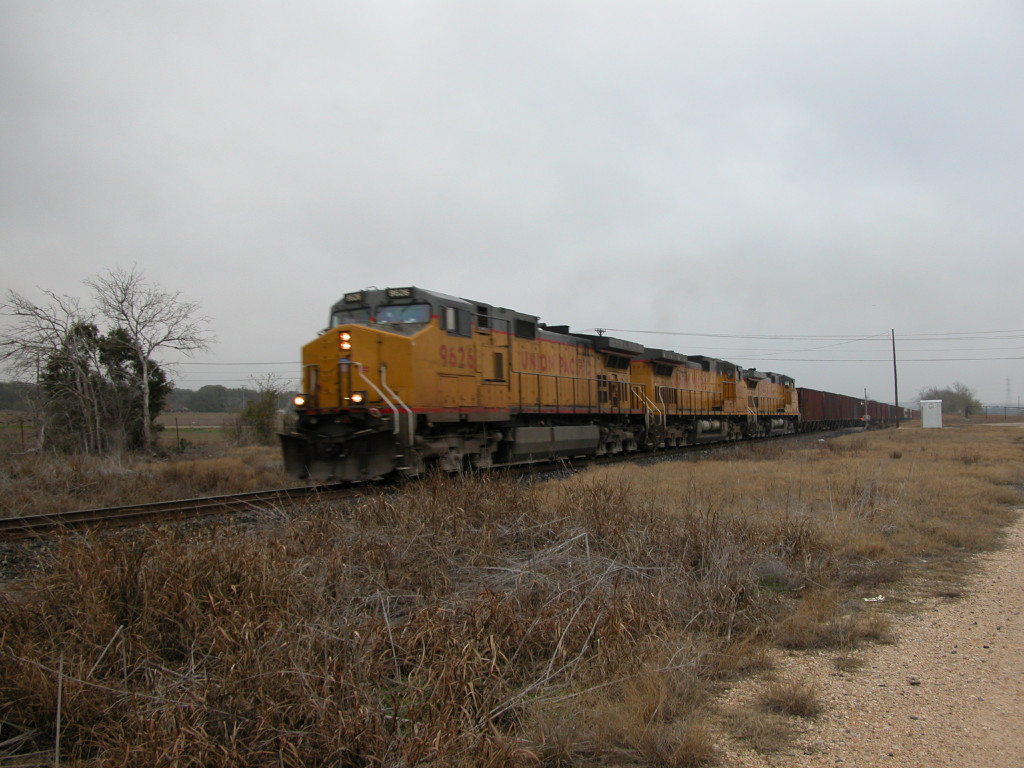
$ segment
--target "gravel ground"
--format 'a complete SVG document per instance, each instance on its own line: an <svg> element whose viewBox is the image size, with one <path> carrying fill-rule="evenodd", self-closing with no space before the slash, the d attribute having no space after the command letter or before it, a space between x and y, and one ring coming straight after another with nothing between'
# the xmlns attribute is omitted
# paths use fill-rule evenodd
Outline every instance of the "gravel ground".
<svg viewBox="0 0 1024 768"><path fill-rule="evenodd" d="M825 711L814 720L799 721L800 734L790 746L774 754L760 755L734 744L721 754L721 765L763 767L877 766L939 768L946 766L998 768L1024 768L1024 517L1010 529L1004 549L978 558L979 567L959 598L919 597L913 611L893 619L897 643L870 647L855 654L862 666L851 674L837 671L834 653L785 655L779 660L776 677L814 680L825 701ZM742 686L731 693L724 706L750 705L763 682Z"/></svg>

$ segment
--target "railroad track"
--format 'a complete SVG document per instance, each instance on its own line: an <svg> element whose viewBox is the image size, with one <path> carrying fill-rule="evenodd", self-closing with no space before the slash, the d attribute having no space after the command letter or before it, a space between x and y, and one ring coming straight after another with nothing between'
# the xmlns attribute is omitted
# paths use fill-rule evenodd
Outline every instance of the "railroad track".
<svg viewBox="0 0 1024 768"><path fill-rule="evenodd" d="M47 537L57 533L95 527L113 527L155 522L169 522L215 514L226 514L258 511L270 504L293 504L314 498L335 498L361 494L368 488L380 488L386 481L356 485L336 484L297 487L217 496L71 511L0 519L0 540ZM649 454L626 454L585 460L544 462L530 465L516 465L502 468L517 475L526 475L567 469L578 470L587 466L621 462L654 461L675 458L701 451L729 449L738 443L707 443L676 448ZM770 439L797 439L806 435L787 435ZM815 437L821 434L829 436L841 433L814 433Z"/></svg>
<svg viewBox="0 0 1024 768"><path fill-rule="evenodd" d="M346 485L325 485L327 486L289 488L189 499L165 501L114 507L69 511L20 517L0 518L0 539L11 539L49 536L59 532L102 526L107 527L145 523L174 521L214 514L225 514L258 511L270 504L292 504L313 498L334 497L358 493L359 489Z"/></svg>

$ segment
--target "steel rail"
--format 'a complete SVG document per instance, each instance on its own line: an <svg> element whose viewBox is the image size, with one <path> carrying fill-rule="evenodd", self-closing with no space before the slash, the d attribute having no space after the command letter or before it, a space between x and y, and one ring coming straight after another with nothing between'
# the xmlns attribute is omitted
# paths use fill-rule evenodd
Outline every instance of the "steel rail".
<svg viewBox="0 0 1024 768"><path fill-rule="evenodd" d="M75 510L15 517L0 518L0 538L7 539L38 537L66 531L97 526L127 525L150 521L175 520L220 513L235 513L257 510L273 502L293 503L324 495L334 496L359 492L350 485L324 485L286 488L244 493L153 502L112 507Z"/></svg>

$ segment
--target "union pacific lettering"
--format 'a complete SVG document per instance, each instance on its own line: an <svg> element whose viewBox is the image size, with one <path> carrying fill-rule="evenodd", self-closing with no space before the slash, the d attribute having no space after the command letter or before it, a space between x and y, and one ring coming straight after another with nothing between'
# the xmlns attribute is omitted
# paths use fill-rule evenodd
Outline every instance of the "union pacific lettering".
<svg viewBox="0 0 1024 768"><path fill-rule="evenodd" d="M591 376L593 371L592 362L590 358L565 357L559 356L559 375L579 377L587 378Z"/></svg>
<svg viewBox="0 0 1024 768"><path fill-rule="evenodd" d="M519 369L524 372L535 372L568 376L588 377L592 375L593 367L591 358L581 358L559 355L541 351L520 350L519 357Z"/></svg>

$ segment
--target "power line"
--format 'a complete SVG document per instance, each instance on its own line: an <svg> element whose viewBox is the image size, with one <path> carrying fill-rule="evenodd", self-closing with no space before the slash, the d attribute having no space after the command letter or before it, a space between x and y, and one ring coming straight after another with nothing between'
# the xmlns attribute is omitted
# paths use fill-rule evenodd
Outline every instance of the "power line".
<svg viewBox="0 0 1024 768"><path fill-rule="evenodd" d="M865 340L873 338L887 338L887 334L853 335L790 335L768 334L736 334L688 332L607 328L602 330L609 332L636 334L663 335L693 337L739 339L770 340L841 340L852 341Z"/></svg>
<svg viewBox="0 0 1024 768"><path fill-rule="evenodd" d="M301 366L301 361L282 361L260 362L205 362L183 361L168 363L168 365L183 366L265 366L278 365Z"/></svg>
<svg viewBox="0 0 1024 768"><path fill-rule="evenodd" d="M655 330L606 328L605 331L620 333L732 339L743 340L793 340L814 341L835 340L846 343L858 341L889 341L889 333L874 333L825 335L747 334L707 333ZM1024 330L999 330L993 331L956 332L901 334L896 338L906 341L951 341L1015 339L1024 339Z"/></svg>
<svg viewBox="0 0 1024 768"><path fill-rule="evenodd" d="M900 364L920 362L942 362L983 361L1024 360L1024 356L1018 357L995 357L945 358L900 358ZM891 362L891 357L886 358L771 358L771 362ZM755 355L745 356L751 359L758 359Z"/></svg>

